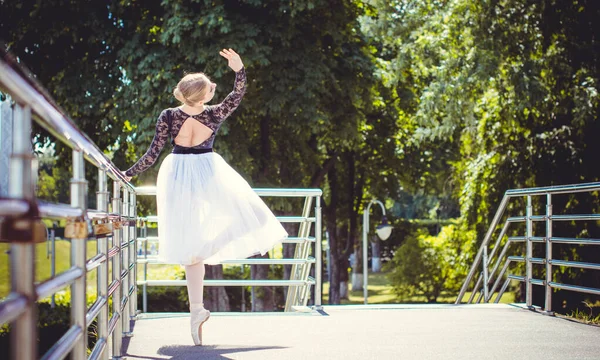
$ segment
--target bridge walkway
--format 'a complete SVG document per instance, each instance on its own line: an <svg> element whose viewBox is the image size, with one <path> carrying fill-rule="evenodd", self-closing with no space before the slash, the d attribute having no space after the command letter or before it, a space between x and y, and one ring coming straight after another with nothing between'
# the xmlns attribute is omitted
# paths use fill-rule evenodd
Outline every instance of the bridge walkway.
<svg viewBox="0 0 600 360"><path fill-rule="evenodd" d="M600 327L582 324L562 318L549 316L525 309L521 304L480 304L476 305L373 305L325 306L323 313L215 313L204 327L204 347L194 347L189 332L189 317L185 314L142 314L135 323L134 336L124 343L125 356L129 359L235 359L254 360L283 359L287 360L326 359L559 359L600 359Z"/></svg>

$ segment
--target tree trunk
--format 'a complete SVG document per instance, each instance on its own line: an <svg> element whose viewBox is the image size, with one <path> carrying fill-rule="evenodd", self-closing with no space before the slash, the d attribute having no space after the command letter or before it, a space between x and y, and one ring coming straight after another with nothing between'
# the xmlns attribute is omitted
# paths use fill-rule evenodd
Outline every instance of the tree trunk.
<svg viewBox="0 0 600 360"><path fill-rule="evenodd" d="M329 304L340 304L340 275L341 269L339 261L340 257L340 247L338 234L337 221L338 187L336 166L331 166L327 176L330 188L330 201L327 206L323 198L324 212L326 216L325 222L329 236L329 241L331 261L330 268L331 272L329 294Z"/></svg>
<svg viewBox="0 0 600 360"><path fill-rule="evenodd" d="M339 261L332 255L332 260L330 268L331 270L331 279L329 291L329 304L340 304L340 270ZM330 240L334 239L335 235L330 234Z"/></svg>
<svg viewBox="0 0 600 360"><path fill-rule="evenodd" d="M226 292L224 287L216 287L204 287L204 303L205 308L209 309L216 312L226 312L230 311L229 299ZM206 270L205 275L205 279L213 279L218 280L223 279L223 269L222 265L218 265L212 266L207 265L205 268Z"/></svg>
<svg viewBox="0 0 600 360"><path fill-rule="evenodd" d="M349 262L348 257L344 256L339 259L340 269L340 298L348 300L349 298L348 286L349 278L349 274L348 270L349 266Z"/></svg>
<svg viewBox="0 0 600 360"><path fill-rule="evenodd" d="M261 148L260 167L261 172L265 179L268 179L269 166L271 165L271 154L270 133L269 129L271 121L269 117L263 116L260 122L260 144Z"/></svg>
<svg viewBox="0 0 600 360"><path fill-rule="evenodd" d="M274 299L273 288L269 287L255 287L254 290L253 307L254 311L259 312L270 312L274 311ZM268 265L251 265L251 278L258 280L264 280L268 279L269 267ZM263 256L258 255L251 258L270 258L268 253Z"/></svg>

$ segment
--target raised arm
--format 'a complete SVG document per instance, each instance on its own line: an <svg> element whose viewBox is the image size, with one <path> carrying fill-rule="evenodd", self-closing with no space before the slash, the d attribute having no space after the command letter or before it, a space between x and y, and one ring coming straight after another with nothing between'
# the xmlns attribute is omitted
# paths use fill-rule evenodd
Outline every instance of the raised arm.
<svg viewBox="0 0 600 360"><path fill-rule="evenodd" d="M155 163L159 156L168 139L169 134L168 133L169 128L165 109L160 115L157 122L155 134L150 146L144 155L130 168L123 173L129 177L134 176L146 170Z"/></svg>
<svg viewBox="0 0 600 360"><path fill-rule="evenodd" d="M240 70L236 71L236 76L233 91L228 94L224 101L219 104L212 107L212 113L214 118L217 122L221 122L225 120L239 105L245 93L247 81L246 76L245 68L242 67Z"/></svg>

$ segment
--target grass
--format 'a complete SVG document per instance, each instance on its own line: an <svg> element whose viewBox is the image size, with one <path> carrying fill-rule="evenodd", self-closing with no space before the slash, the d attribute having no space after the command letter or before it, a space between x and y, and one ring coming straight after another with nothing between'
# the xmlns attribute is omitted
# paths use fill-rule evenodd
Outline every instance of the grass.
<svg viewBox="0 0 600 360"><path fill-rule="evenodd" d="M393 304L399 302L385 273L369 273L368 295L370 304ZM51 260L46 243L36 244L36 281L40 282L50 278L51 270ZM0 299L6 297L10 291L10 267L9 257L6 251L10 248L8 244L0 244ZM154 264L148 266L148 280L169 279L175 279L182 273L183 267L179 265L170 265ZM70 267L70 242L62 240L56 240L56 275ZM349 299L342 299L341 304L363 304L363 290L349 292ZM88 296L96 294L96 271L92 271L87 274L87 284ZM96 240L88 240L87 245L87 259L96 255ZM437 303L453 303L456 299L456 295L443 294L437 299ZM514 303L514 293L504 293L500 303ZM328 303L329 283L325 282L323 286L323 304ZM409 299L408 303L426 303L426 298L417 296ZM138 279L143 279L143 265L138 265ZM464 298L468 299L471 293L467 293ZM68 288L62 291L69 292ZM348 288L351 289L351 283Z"/></svg>
<svg viewBox="0 0 600 360"><path fill-rule="evenodd" d="M368 304L385 304L408 303L425 303L427 299L423 296L416 296L412 297L407 301L399 301L397 297L393 292L393 288L386 277L386 273L369 273L368 278ZM364 304L363 290L357 291L349 291L349 299L341 299L341 304ZM437 299L437 303L454 303L457 295L443 294ZM508 292L502 295L500 303L514 303L516 294ZM329 282L323 284L323 303L327 305L329 298ZM471 294L466 292L464 299L468 299ZM353 287L349 282L349 290Z"/></svg>
<svg viewBox="0 0 600 360"><path fill-rule="evenodd" d="M35 244L35 281L39 283L51 278L51 259L49 243L45 243ZM5 298L10 292L10 281L11 277L10 264L10 259L7 252L10 248L10 244L0 243L0 299ZM150 280L174 279L179 278L184 266L176 265L150 264L147 269L147 278ZM70 253L71 249L70 242L65 240L56 240L55 245L56 256L55 267L55 274L59 274L64 271L69 269L70 265ZM88 273L86 277L88 296L95 297L97 284L97 269ZM87 240L87 258L89 259L97 254L97 244L96 240ZM281 246L275 248L271 256L282 257L281 251ZM143 266L141 263L138 267L138 280L143 279ZM110 277L111 266L109 261L109 275ZM69 292L68 286L64 291Z"/></svg>
<svg viewBox="0 0 600 360"><path fill-rule="evenodd" d="M36 282L43 282L51 277L51 262L50 249L48 243L40 243L35 245L35 278ZM10 292L10 280L11 276L10 265L10 259L7 252L10 248L10 244L2 243L0 246L0 299L6 297ZM64 271L70 268L70 242L63 240L56 240L55 247L56 255L55 270L55 274L59 274ZM88 294L96 294L96 287L97 271L95 270L88 273L86 278ZM87 258L89 259L97 254L97 245L96 240L87 240ZM67 289L62 291L68 291L68 286Z"/></svg>
<svg viewBox="0 0 600 360"><path fill-rule="evenodd" d="M600 301L595 304L591 304L585 301L584 304L588 308L586 311L580 310L576 310L569 314L567 316L577 321L587 324L600 325Z"/></svg>

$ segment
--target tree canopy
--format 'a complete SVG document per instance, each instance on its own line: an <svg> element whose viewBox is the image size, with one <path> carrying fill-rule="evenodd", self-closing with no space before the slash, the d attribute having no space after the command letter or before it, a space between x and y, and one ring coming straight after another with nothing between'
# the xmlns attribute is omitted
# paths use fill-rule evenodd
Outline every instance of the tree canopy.
<svg viewBox="0 0 600 360"><path fill-rule="evenodd" d="M460 218L460 230L443 239L471 244L469 252L480 242L505 191L512 188L598 181L600 172L593 164L600 145L595 139L600 133L598 118L599 46L598 42L600 6L597 1L463 0L279 1L165 0L160 2L126 1L50 1L0 2L0 29L5 46L32 71L60 105L123 170L144 153L153 136L156 119L162 108L178 106L171 90L186 72L203 71L219 84L215 99L222 99L233 85L233 74L217 53L222 48L232 48L242 55L250 84L242 104L222 128L214 147L255 187L319 187L324 189L324 213L332 257L330 302L339 303L339 283L347 279L348 257L358 244L359 218L365 199L388 199L393 213L400 217ZM557 199L559 205L582 212L598 211L597 193L585 200ZM136 179L139 184L154 183L158 165ZM425 234L414 234L412 242L422 247L435 242ZM595 235L597 226L590 224L572 231ZM56 193L55 187L67 186L67 179L57 180L47 192ZM275 210L286 211L285 203L271 203ZM150 200L140 206L141 210L154 207ZM46 141L47 136L41 131L37 141ZM599 255L591 251L582 257ZM59 145L58 156L65 154Z"/></svg>

